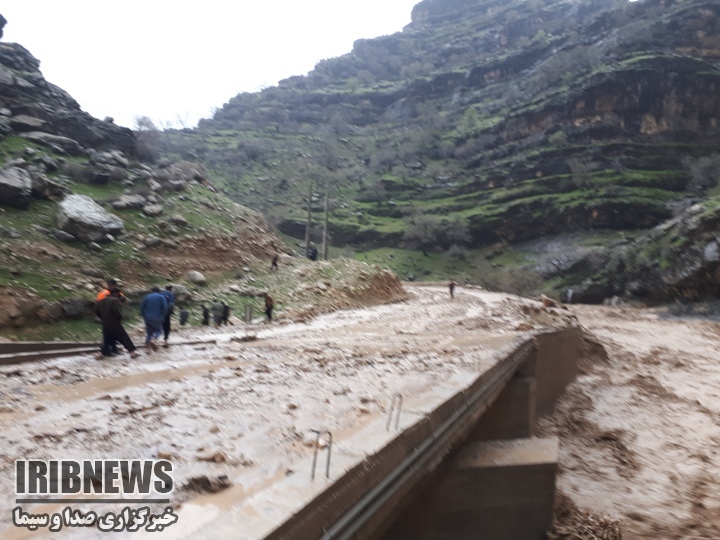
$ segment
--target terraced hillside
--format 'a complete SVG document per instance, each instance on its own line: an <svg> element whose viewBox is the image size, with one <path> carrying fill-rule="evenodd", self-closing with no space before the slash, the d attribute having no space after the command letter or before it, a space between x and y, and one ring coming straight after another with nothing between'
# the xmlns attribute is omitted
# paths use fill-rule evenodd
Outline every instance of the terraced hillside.
<svg viewBox="0 0 720 540"><path fill-rule="evenodd" d="M307 76L292 77L258 93L238 94L196 129L166 132L158 145L162 153L199 160L228 195L266 214L285 234L303 239L309 202L316 222L312 238L317 242L327 192L331 243L374 254L378 248L407 248L428 254L448 251L461 255L434 277L473 275L475 253L485 261L506 250L548 287L560 292L573 287L578 298L597 299L630 292L662 297L699 294L697 278L684 285L665 275L666 287L626 287L639 276L666 269L671 262L658 255L625 264L610 278L604 275L609 259L621 257L617 248L640 238L634 252L652 252L643 233L699 203L709 213L715 212L720 151L720 3L704 0L593 0L424 0L414 7L411 24L394 35L356 42L350 54L320 62ZM551 272L526 242L565 234ZM702 251L717 238L698 232L696 239ZM701 274L713 274L716 260L700 260ZM402 272L422 273L426 259L421 255L415 272L412 266L397 267Z"/></svg>

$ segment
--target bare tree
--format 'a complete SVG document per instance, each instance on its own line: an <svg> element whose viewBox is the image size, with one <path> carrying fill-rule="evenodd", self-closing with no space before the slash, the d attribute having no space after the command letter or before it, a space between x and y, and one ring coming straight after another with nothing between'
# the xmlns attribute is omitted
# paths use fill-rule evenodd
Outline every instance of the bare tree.
<svg viewBox="0 0 720 540"><path fill-rule="evenodd" d="M367 194L367 199L374 202L379 206L387 199L387 191L384 184L379 180L374 182L366 188Z"/></svg>
<svg viewBox="0 0 720 540"><path fill-rule="evenodd" d="M153 163L156 159L160 141L160 132L152 119L147 116L137 116L135 119L135 130L137 134L136 145L136 149L138 157L141 161L145 161Z"/></svg>
<svg viewBox="0 0 720 540"><path fill-rule="evenodd" d="M706 190L720 184L720 154L713 154L711 155L702 157L698 159L694 158L684 158L683 164L690 176L690 180L686 188L698 196L703 194Z"/></svg>
<svg viewBox="0 0 720 540"><path fill-rule="evenodd" d="M428 256L428 251L437 247L438 243L438 222L432 218L421 213L417 213L412 219L412 223L405 232L403 236L403 244L410 249L417 249L421 251L424 256Z"/></svg>

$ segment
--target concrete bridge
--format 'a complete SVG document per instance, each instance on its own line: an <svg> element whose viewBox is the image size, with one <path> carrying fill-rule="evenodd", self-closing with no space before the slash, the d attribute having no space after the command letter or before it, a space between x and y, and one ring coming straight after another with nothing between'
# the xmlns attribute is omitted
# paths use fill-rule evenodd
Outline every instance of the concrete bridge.
<svg viewBox="0 0 720 540"><path fill-rule="evenodd" d="M555 398L575 376L580 339L578 329L571 328L538 334L517 344L511 353L480 373L469 384L425 409L422 403L404 403L401 427L388 442L387 431L397 420L397 402L386 422L378 422L332 446L327 444L316 454L315 479L311 484L294 477L278 483L261 496L247 502L242 511L227 513L192 538L215 538L241 530L250 537L272 540L309 539L352 539L421 540L426 539L541 540L551 524L557 465L558 440L533 437L537 417L552 411ZM332 468L344 471L337 477L325 478L327 459L332 459ZM319 433L320 442L328 439Z"/></svg>

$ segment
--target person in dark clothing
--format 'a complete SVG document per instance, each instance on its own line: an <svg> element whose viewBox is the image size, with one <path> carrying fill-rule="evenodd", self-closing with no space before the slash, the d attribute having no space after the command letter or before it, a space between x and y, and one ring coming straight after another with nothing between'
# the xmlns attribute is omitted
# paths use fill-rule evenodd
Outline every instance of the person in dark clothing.
<svg viewBox="0 0 720 540"><path fill-rule="evenodd" d="M231 308L224 302L222 302L222 306L223 310L222 313L221 324L227 326L231 310Z"/></svg>
<svg viewBox="0 0 720 540"><path fill-rule="evenodd" d="M268 322L272 322L272 312L274 308L274 302L272 298L268 293L264 293L264 299L265 313L268 319Z"/></svg>
<svg viewBox="0 0 720 540"><path fill-rule="evenodd" d="M318 251L317 247L313 244L311 244L307 252L307 254L308 258L312 261L316 261L318 257Z"/></svg>
<svg viewBox="0 0 720 540"><path fill-rule="evenodd" d="M110 295L110 289L115 288L119 289L120 285L118 280L114 278L108 278L106 282L108 286L98 293L96 297L96 304L102 300ZM119 351L117 347L117 343L111 342L110 350L110 354L113 355L119 354ZM120 292L118 298L121 303L126 303L126 297Z"/></svg>
<svg viewBox="0 0 720 540"><path fill-rule="evenodd" d="M129 353L131 358L136 358L138 355L136 348L123 326L122 321L123 317L121 309L121 302L119 298L121 294L120 290L116 287L109 288L109 294L96 304L95 314L99 317L102 323L103 331L103 343L100 351L102 356L111 356L116 342L122 344Z"/></svg>
<svg viewBox="0 0 720 540"><path fill-rule="evenodd" d="M166 299L160 292L160 288L155 286L148 295L145 296L140 306L140 311L146 324L146 337L145 344L153 350L157 350L158 348L155 342L163 333L163 325L168 309L168 304Z"/></svg>
<svg viewBox="0 0 720 540"><path fill-rule="evenodd" d="M110 295L110 288L118 288L119 290L120 285L118 280L114 278L107 278L107 287L98 293L96 297L96 302L98 302ZM120 302L124 303L126 301L126 297L120 292L118 297Z"/></svg>
<svg viewBox="0 0 720 540"><path fill-rule="evenodd" d="M165 290L160 293L166 300L168 304L168 308L166 316L163 322L164 343L162 347L168 347L168 340L171 329L171 317L174 311L175 302L175 298L172 285L166 285Z"/></svg>
<svg viewBox="0 0 720 540"><path fill-rule="evenodd" d="M210 308L212 314L213 322L216 329L222 324L223 315L224 311L224 303L217 299L216 298Z"/></svg>
<svg viewBox="0 0 720 540"><path fill-rule="evenodd" d="M189 317L189 312L184 307L180 309L179 316L179 320L180 326L184 326L188 323Z"/></svg>
<svg viewBox="0 0 720 540"><path fill-rule="evenodd" d="M279 257L277 254L273 257L271 264L271 271L276 271L280 268L278 266Z"/></svg>
<svg viewBox="0 0 720 540"><path fill-rule="evenodd" d="M203 304L202 306L201 304L202 314L202 325L204 326L208 326L209 322L210 312L207 306Z"/></svg>
<svg viewBox="0 0 720 540"><path fill-rule="evenodd" d="M454 293L456 285L456 282L453 280L449 282L449 291L451 300L454 299Z"/></svg>

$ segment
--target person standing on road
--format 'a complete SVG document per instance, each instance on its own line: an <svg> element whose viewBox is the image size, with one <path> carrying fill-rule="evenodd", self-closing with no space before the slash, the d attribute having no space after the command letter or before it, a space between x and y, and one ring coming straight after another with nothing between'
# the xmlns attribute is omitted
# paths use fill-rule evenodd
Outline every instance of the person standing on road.
<svg viewBox="0 0 720 540"><path fill-rule="evenodd" d="M116 342L122 344L129 353L131 358L139 357L134 344L124 328L122 322L123 318L120 299L121 293L119 288L115 287L110 287L109 294L96 304L95 314L99 317L102 323L103 333L103 342L100 353L102 357L111 356L116 348Z"/></svg>
<svg viewBox="0 0 720 540"><path fill-rule="evenodd" d="M208 308L205 304L201 304L202 314L202 323L200 323L204 326L208 326L209 322L210 312Z"/></svg>
<svg viewBox="0 0 720 540"><path fill-rule="evenodd" d="M264 301L265 313L269 322L272 322L272 312L274 308L274 302L272 298L268 293L264 293Z"/></svg>
<svg viewBox="0 0 720 540"><path fill-rule="evenodd" d="M216 298L210 308L213 317L213 321L215 328L219 328L222 323L223 315L224 311L223 304L224 303L217 299Z"/></svg>
<svg viewBox="0 0 720 540"><path fill-rule="evenodd" d="M120 291L119 287L119 280L112 278L107 278L107 287L99 292L96 297L96 307L97 309L97 304L109 296L111 289L116 288ZM107 356L108 355L120 354L117 347L117 343L104 335L103 336L103 343L109 347ZM119 291L118 300L122 303L126 302L126 297ZM105 333L105 327L103 324L103 330Z"/></svg>
<svg viewBox="0 0 720 540"><path fill-rule="evenodd" d="M175 298L172 285L166 285L165 290L160 293L166 300L168 304L166 317L163 322L164 343L162 347L168 347L168 340L171 329L171 316L173 315L175 303Z"/></svg>
<svg viewBox="0 0 720 540"><path fill-rule="evenodd" d="M188 311L185 307L181 307L180 309L179 316L180 321L179 319L180 326L185 326L188 322L189 318L189 314L190 315Z"/></svg>
<svg viewBox="0 0 720 540"><path fill-rule="evenodd" d="M231 310L230 306L223 301L222 304L223 310L222 315L221 324L227 326L228 324Z"/></svg>
<svg viewBox="0 0 720 540"><path fill-rule="evenodd" d="M99 302L105 298L110 295L110 289L115 288L119 289L120 285L119 280L110 277L107 281L107 287L99 292L96 298L96 302ZM120 302L125 302L126 300L125 296L120 291L118 298Z"/></svg>
<svg viewBox="0 0 720 540"><path fill-rule="evenodd" d="M457 284L454 280L451 280L448 285L449 289L449 292L451 300L455 299L454 298L454 294L455 288Z"/></svg>
<svg viewBox="0 0 720 540"><path fill-rule="evenodd" d="M146 330L146 337L145 344L150 347L154 352L159 348L155 342L163 334L163 325L168 309L167 299L160 293L160 287L154 286L149 294L145 296L141 303L140 310L145 322Z"/></svg>

